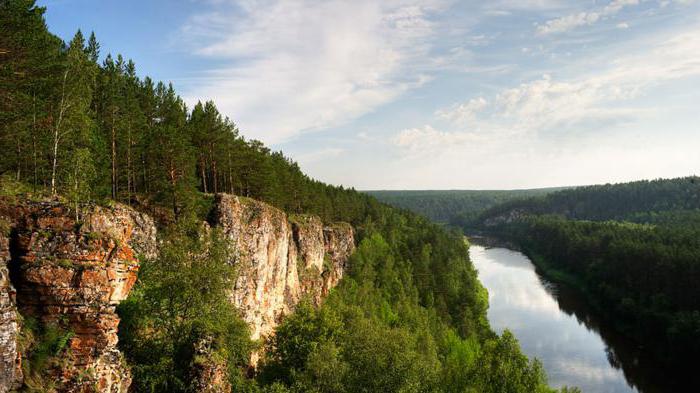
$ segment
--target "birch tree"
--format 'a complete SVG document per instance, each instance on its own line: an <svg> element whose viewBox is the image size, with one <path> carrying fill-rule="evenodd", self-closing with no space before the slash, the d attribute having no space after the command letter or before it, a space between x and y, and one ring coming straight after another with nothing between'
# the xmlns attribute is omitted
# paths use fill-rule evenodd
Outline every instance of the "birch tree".
<svg viewBox="0 0 700 393"><path fill-rule="evenodd" d="M92 88L96 71L95 67L88 57L85 50L85 39L79 30L70 43L67 50L65 68L62 70L57 101L53 115L51 165L51 193L55 195L57 191L57 181L59 165L59 160L67 147L74 145L78 141L87 139L92 127L92 120L89 113L92 96Z"/></svg>

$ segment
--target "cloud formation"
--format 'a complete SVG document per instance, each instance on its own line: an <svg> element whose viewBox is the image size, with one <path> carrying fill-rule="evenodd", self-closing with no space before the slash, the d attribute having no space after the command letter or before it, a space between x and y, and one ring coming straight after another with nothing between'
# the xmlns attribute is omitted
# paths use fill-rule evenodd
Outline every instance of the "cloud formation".
<svg viewBox="0 0 700 393"><path fill-rule="evenodd" d="M393 140L395 145L413 152L434 149L452 149L458 142L475 138L502 139L517 136L534 136L545 133L566 133L574 130L578 132L593 128L605 128L617 123L638 121L651 114L650 110L639 105L635 100L654 87L663 85L672 81L700 75L700 26L664 39L659 40L643 53L617 58L602 70L574 79L559 79L547 74L542 77L514 87L504 89L492 96L480 96L436 111L436 120L446 120L456 131L439 131L430 126L404 130L398 133Z"/></svg>
<svg viewBox="0 0 700 393"><path fill-rule="evenodd" d="M422 85L431 78L422 70L434 33L434 26L430 16L445 7L442 0L422 1L395 0L378 2L371 0L346 1L278 0L220 2L215 11L193 16L181 31L198 55L218 60L223 64L220 68L209 71L203 83L190 89L186 97L215 100L223 112L235 118L246 134L269 143L278 143L303 132L341 125L386 104L407 91Z"/></svg>
<svg viewBox="0 0 700 393"><path fill-rule="evenodd" d="M592 25L602 19L619 13L623 8L640 4L638 0L613 0L607 5L599 10L588 12L581 12L568 15L547 21L543 24L537 26L537 33L543 35L561 33L569 31L582 26Z"/></svg>
<svg viewBox="0 0 700 393"><path fill-rule="evenodd" d="M392 138L393 144L400 147L416 153L423 153L427 151L433 151L434 148L442 149L446 146L458 146L468 142L475 142L479 140L478 136L474 134L466 132L446 132L437 130L428 124L423 127L404 129Z"/></svg>

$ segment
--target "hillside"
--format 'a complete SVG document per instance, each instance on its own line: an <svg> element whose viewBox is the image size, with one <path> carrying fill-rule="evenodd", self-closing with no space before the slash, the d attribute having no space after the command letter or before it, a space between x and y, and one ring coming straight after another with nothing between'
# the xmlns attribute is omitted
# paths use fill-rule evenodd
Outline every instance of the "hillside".
<svg viewBox="0 0 700 393"><path fill-rule="evenodd" d="M424 216L436 222L457 225L470 221L483 211L494 206L508 201L543 195L563 189L564 188L545 188L541 189L507 190L422 190L388 191L365 191L366 193L375 197L381 201L396 207L409 210Z"/></svg>
<svg viewBox="0 0 700 393"><path fill-rule="evenodd" d="M572 188L548 194L538 198L531 198L503 203L495 206L483 214L483 218L494 217L505 212L517 210L524 213L537 214L556 214L571 219L602 221L607 220L621 220L634 218L635 214L642 215L648 213L700 209L700 177L690 176L685 178L648 180L626 183L599 185Z"/></svg>
<svg viewBox="0 0 700 393"><path fill-rule="evenodd" d="M541 364L524 356L512 334L495 335L486 318L488 297L478 280L462 237L447 232L418 215L386 206L371 196L312 180L289 158L241 135L234 123L220 113L212 101L187 107L171 85L138 76L135 64L120 55L104 55L94 34L86 38L79 30L67 44L47 30L42 10L29 0L3 0L0 7L0 63L0 141L5 149L0 157L2 289L2 343L13 355L0 362L0 391L45 389L58 392L433 392L446 391L513 392L549 392ZM156 253L142 252L130 236L136 224L112 216L117 210L157 231ZM21 289L14 301L14 287Z"/></svg>

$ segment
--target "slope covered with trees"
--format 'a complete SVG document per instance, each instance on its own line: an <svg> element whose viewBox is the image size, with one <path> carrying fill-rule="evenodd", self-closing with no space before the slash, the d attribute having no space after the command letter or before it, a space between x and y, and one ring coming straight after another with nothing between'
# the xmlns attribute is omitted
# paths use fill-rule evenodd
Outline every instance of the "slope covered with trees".
<svg viewBox="0 0 700 393"><path fill-rule="evenodd" d="M2 193L28 198L67 197L79 218L81 204L120 201L155 214L161 226L161 251L158 260L143 260L141 277L129 299L121 305L120 345L134 373L134 392L192 392L191 368L204 360L192 352L193 344L208 337L217 359L228 363L227 376L236 391L303 392L424 392L432 391L549 392L540 364L523 356L514 337L507 333L500 337L491 331L486 320L487 297L468 258L467 247L460 234L447 232L414 214L390 208L370 196L340 187L329 186L305 176L294 161L254 140L246 140L231 121L218 112L212 101L187 108L172 86L137 76L135 64L121 56L102 55L95 34L86 39L80 31L66 44L46 30L42 10L31 0L0 0L0 142L5 149L0 157L0 176ZM263 200L290 213L315 213L325 221L342 220L354 224L360 241L346 278L320 309L304 306L282 324L275 339L267 344L265 360L255 375L246 377L244 367L253 347L245 326L227 301L226 285L236 274L235 270L224 264L226 251L217 232L202 234L201 221L210 209L211 193L228 192ZM43 348L53 345L39 342L25 352L26 360Z"/></svg>
<svg viewBox="0 0 700 393"><path fill-rule="evenodd" d="M633 338L667 364L679 368L688 367L700 352L700 294L697 283L700 278L700 181L696 176L678 179L645 181L621 184L587 187L561 191L539 198L508 203L492 208L481 216L482 228L518 243L545 272L549 272L555 279L563 279L581 288L594 306L621 332Z"/></svg>
<svg viewBox="0 0 700 393"><path fill-rule="evenodd" d="M496 205L509 201L543 195L563 188L545 188L541 189L505 190L443 190L365 191L383 202L399 208L406 209L422 215L436 222L450 224L456 226L462 226L473 221L480 213Z"/></svg>
<svg viewBox="0 0 700 393"><path fill-rule="evenodd" d="M483 214L484 217L492 217L508 211L517 210L524 213L537 214L556 214L571 219L591 220L595 221L614 220L627 220L632 218L636 215L653 214L659 212L700 209L700 177L691 176L683 178L669 179L646 180L627 183L599 185L572 188L534 198L509 201L495 206Z"/></svg>

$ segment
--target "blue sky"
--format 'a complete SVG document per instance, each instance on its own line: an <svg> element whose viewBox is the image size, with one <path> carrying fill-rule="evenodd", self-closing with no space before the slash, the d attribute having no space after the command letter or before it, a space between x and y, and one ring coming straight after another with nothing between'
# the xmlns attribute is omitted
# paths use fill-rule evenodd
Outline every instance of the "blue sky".
<svg viewBox="0 0 700 393"><path fill-rule="evenodd" d="M67 40L78 29L96 32L104 53L121 53L135 61L140 75L173 82L187 103L213 99L221 111L235 121L246 137L258 139L296 159L308 174L323 181L364 189L500 189L600 183L700 174L700 0L493 0L489 1L411 0L366 1L256 0L120 1L44 0L49 29Z"/></svg>

